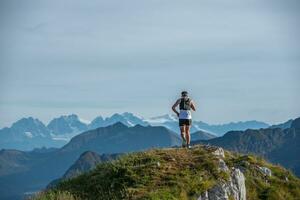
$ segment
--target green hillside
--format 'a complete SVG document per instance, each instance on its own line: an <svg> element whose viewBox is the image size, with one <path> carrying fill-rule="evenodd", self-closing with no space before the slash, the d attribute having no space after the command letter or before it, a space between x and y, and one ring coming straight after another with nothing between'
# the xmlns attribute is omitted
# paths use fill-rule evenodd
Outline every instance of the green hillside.
<svg viewBox="0 0 300 200"><path fill-rule="evenodd" d="M198 145L191 149L186 149L178 148L153 150L125 155L115 161L99 164L94 170L83 174L75 178L63 181L53 189L44 192L35 197L34 200L70 199L111 200L130 199L134 200L141 199L159 200L168 199L180 199L184 200L195 199L213 199L223 194L225 199L246 199L250 200L265 199L272 199L281 200L296 199L300 197L300 180L294 176L291 172L279 166L272 165L261 159L254 156L236 154L226 151L220 148Z"/></svg>

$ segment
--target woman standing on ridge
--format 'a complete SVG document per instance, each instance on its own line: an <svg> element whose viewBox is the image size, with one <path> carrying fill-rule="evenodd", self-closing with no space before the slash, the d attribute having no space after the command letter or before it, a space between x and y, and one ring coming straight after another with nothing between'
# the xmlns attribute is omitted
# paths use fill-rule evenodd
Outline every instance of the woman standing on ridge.
<svg viewBox="0 0 300 200"><path fill-rule="evenodd" d="M179 124L181 133L182 141L182 147L186 147L191 148L190 143L190 128L192 123L192 119L191 110L196 111L195 105L193 101L188 97L188 93L187 91L183 91L182 93L181 91L181 98L177 100L173 106L172 105L172 110L175 112L179 119ZM176 108L179 105L180 112L177 111Z"/></svg>

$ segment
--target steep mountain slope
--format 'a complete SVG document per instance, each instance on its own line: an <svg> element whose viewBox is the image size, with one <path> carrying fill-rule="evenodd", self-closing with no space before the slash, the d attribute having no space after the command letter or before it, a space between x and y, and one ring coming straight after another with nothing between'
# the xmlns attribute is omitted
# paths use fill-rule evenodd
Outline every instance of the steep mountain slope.
<svg viewBox="0 0 300 200"><path fill-rule="evenodd" d="M20 171L23 171L27 169L26 164L31 157L27 152L24 152L16 150L1 150L0 153L0 169L7 169L5 170L0 170L0 176L2 176Z"/></svg>
<svg viewBox="0 0 300 200"><path fill-rule="evenodd" d="M163 127L152 127L150 126L146 127L139 125L132 127L128 127L123 124L119 122L112 126L91 130L72 138L70 142L61 149L62 152L75 151L81 151L81 152L93 149L93 151L104 153L114 153L127 152L141 150L153 147L165 147L179 145L180 143L180 138L173 133L167 129ZM113 132L115 134L110 134Z"/></svg>
<svg viewBox="0 0 300 200"><path fill-rule="evenodd" d="M155 147L170 147L179 144L180 140L174 133L163 127L144 127L139 125L134 127L128 127L120 123L118 123L113 125L88 131L75 137L66 145L60 149L48 152L46 151L40 151L11 153L9 150L4 150L0 155L0 161L5 160L3 165L1 161L0 175L0 199L21 199L25 193L39 190L46 187L49 182L63 176L66 171L79 157L84 151L93 151L99 154L108 153L106 154L128 152L135 151L139 151Z"/></svg>
<svg viewBox="0 0 300 200"><path fill-rule="evenodd" d="M298 129L300 129L300 117L292 121L291 128Z"/></svg>
<svg viewBox="0 0 300 200"><path fill-rule="evenodd" d="M72 179L66 180L61 182L54 188L38 195L34 200L67 199L88 199L93 200L99 199L103 200L122 199L140 200L144 199L165 200L173 199L184 200L214 200L218 199L229 200L243 200L274 199L278 200L295 199L300 196L300 180L283 168L269 164L263 160L252 156L244 156L228 152L224 152L221 148L202 146L197 146L192 149L169 149L153 150L145 152L129 154L118 159L116 161L103 163L97 166L96 169Z"/></svg>
<svg viewBox="0 0 300 200"><path fill-rule="evenodd" d="M216 136L212 134L202 131L198 131L191 134L191 141L203 140L207 140L211 139L216 138Z"/></svg>
<svg viewBox="0 0 300 200"><path fill-rule="evenodd" d="M69 161L65 161L66 157L64 158L54 154L54 152L46 153L29 152L25 152L13 150L2 150L0 154L1 167L0 168L0 199L6 200L13 199L22 199L23 195L27 192L36 191L36 188L43 187L43 182L49 182L49 178L54 174L60 171L60 170L65 172L66 168L61 169L61 165ZM49 159L50 156L53 159ZM74 162L75 159L70 162Z"/></svg>
<svg viewBox="0 0 300 200"><path fill-rule="evenodd" d="M300 176L300 159L299 155L300 149L300 118L296 118L291 125L291 128L285 129L276 128L274 129L246 130L245 132L241 131L235 131L229 132L222 137L217 138L206 141L197 141L193 143L207 143L218 146L223 147L226 149L231 150L238 152L245 153L253 153L264 157L274 163L278 163L282 165L287 168L291 169L296 175Z"/></svg>
<svg viewBox="0 0 300 200"><path fill-rule="evenodd" d="M53 187L59 182L63 180L65 180L76 177L83 173L93 169L99 164L103 162L109 161L117 158L120 154L104 154L100 155L94 152L90 151L85 151L87 152L82 153L79 158L65 173L62 177L51 182L47 187L47 188L51 188Z"/></svg>
<svg viewBox="0 0 300 200"><path fill-rule="evenodd" d="M283 123L275 125L270 126L269 128L277 128L286 129L291 127L292 123L294 120L291 119Z"/></svg>
<svg viewBox="0 0 300 200"><path fill-rule="evenodd" d="M79 158L66 172L63 176L62 178L65 179L67 179L75 177L96 167L96 165L102 162L103 162L115 159L119 154L102 154L100 155L94 152L90 151L85 151L87 152L82 153Z"/></svg>

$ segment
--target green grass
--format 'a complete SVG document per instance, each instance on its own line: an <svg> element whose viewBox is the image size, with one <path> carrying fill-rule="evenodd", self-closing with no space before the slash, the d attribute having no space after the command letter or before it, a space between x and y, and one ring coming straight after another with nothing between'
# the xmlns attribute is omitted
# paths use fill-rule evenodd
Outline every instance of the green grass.
<svg viewBox="0 0 300 200"><path fill-rule="evenodd" d="M47 192L43 192L38 194L35 198L35 199L40 200L79 200L79 198L77 198L69 192L65 191L49 191Z"/></svg>
<svg viewBox="0 0 300 200"><path fill-rule="evenodd" d="M228 153L226 159L226 163L232 167L238 167L243 169L246 179L247 200L255 200L259 199L264 200L295 200L300 199L300 180L288 170L278 165L274 165L267 162L262 158L252 155L246 155L232 154ZM272 172L272 176L270 177L265 176L258 168L257 166L270 168Z"/></svg>
<svg viewBox="0 0 300 200"><path fill-rule="evenodd" d="M173 200L171 199L186 200L196 199L200 194L212 187L220 181L229 179L230 174L218 171L218 159L209 152L212 151L199 146L191 150L183 149L170 149L152 150L145 152L134 153L123 156L117 160L111 162L99 164L96 169L72 179L61 182L57 187L40 195L35 200L41 200L64 199L59 197L65 195L69 199L87 199L92 200L96 199L109 200L129 199L136 200ZM246 177L247 200L262 199L297 199L300 195L300 182L292 173L279 166L272 165L260 158L253 156L244 156L226 151L226 157L225 161L229 168L234 167L238 167L243 170ZM259 171L257 166L265 166L271 169L273 174L272 178L266 177ZM285 181L287 176L290 181Z"/></svg>

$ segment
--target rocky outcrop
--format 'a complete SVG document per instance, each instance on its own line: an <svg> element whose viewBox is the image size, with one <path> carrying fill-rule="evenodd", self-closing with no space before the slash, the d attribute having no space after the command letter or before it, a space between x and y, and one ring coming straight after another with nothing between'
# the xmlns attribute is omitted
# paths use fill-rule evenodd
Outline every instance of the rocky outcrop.
<svg viewBox="0 0 300 200"><path fill-rule="evenodd" d="M246 195L245 178L243 173L238 169L233 169L231 173L230 180L226 182L220 183L217 184L217 185L203 193L198 199L199 200L228 200L233 198L235 200L246 200Z"/></svg>
<svg viewBox="0 0 300 200"><path fill-rule="evenodd" d="M219 170L230 174L230 177L228 181L224 181L219 183L212 188L206 191L198 197L198 200L228 200L233 198L235 200L246 200L246 196L245 177L244 175L239 168L234 168L230 171L225 162L223 159L225 158L224 150L221 148L217 148L211 153L214 155L218 157L219 159Z"/></svg>
<svg viewBox="0 0 300 200"><path fill-rule="evenodd" d="M225 158L225 154L223 148L215 147L206 146L207 149L213 149L211 153L218 158L219 162L218 170L220 171L227 172L229 171L229 169L226 164L224 160L223 159Z"/></svg>
<svg viewBox="0 0 300 200"><path fill-rule="evenodd" d="M218 168L220 171L227 172L229 171L229 169L226 164L224 160L223 159L219 159L219 166L218 167L220 168Z"/></svg>
<svg viewBox="0 0 300 200"><path fill-rule="evenodd" d="M246 200L246 193L245 178L244 174L238 169L234 169L231 175L232 180L231 181L231 185L230 189L232 190L232 196L233 196L235 200Z"/></svg>
<svg viewBox="0 0 300 200"><path fill-rule="evenodd" d="M260 172L262 173L266 176L271 177L272 176L272 172L269 168L265 167L258 167Z"/></svg>
<svg viewBox="0 0 300 200"><path fill-rule="evenodd" d="M214 155L224 159L225 158L225 154L223 148L217 147L219 148L217 148L211 153Z"/></svg>

